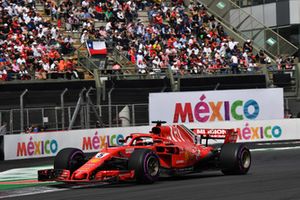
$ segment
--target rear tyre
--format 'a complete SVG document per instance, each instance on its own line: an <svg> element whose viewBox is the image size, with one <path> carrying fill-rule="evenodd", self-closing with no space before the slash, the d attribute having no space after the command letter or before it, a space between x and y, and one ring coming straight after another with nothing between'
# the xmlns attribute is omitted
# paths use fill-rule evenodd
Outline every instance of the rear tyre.
<svg viewBox="0 0 300 200"><path fill-rule="evenodd" d="M135 178L138 183L143 183L148 184L153 183L158 180L160 171L160 165L158 156L152 150L146 149L137 149L135 150L134 150L130 157L128 162L128 166L129 170L134 170L135 174Z"/></svg>
<svg viewBox="0 0 300 200"><path fill-rule="evenodd" d="M228 144L224 144L221 150L220 159L220 163L221 171L226 175L238 175L247 174L250 168L251 164L251 154L248 148L243 144L236 144L230 143Z"/></svg>
<svg viewBox="0 0 300 200"><path fill-rule="evenodd" d="M83 152L79 149L73 148L66 148L59 151L59 152L56 156L54 162L54 169L65 169L70 170L71 173L78 169L79 167L83 165L85 161L85 157Z"/></svg>

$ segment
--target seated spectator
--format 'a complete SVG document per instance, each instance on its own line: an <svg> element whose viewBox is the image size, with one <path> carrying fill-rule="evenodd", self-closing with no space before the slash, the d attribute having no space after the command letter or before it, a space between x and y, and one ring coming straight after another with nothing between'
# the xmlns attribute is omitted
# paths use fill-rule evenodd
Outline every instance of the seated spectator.
<svg viewBox="0 0 300 200"><path fill-rule="evenodd" d="M143 60L139 60L138 65L137 63L138 69L138 73L142 74L146 74L147 72L147 68L148 68L146 64Z"/></svg>
<svg viewBox="0 0 300 200"><path fill-rule="evenodd" d="M112 8L107 8L109 9L105 11L105 19L107 22L110 21L110 20L113 16Z"/></svg>
<svg viewBox="0 0 300 200"><path fill-rule="evenodd" d="M266 64L267 62L267 56L263 50L260 50L258 54L256 55L256 59L260 61L258 62L261 64Z"/></svg>
<svg viewBox="0 0 300 200"><path fill-rule="evenodd" d="M105 19L105 14L102 7L102 3L100 1L99 4L98 3L95 7L95 18L99 20L104 21Z"/></svg>
<svg viewBox="0 0 300 200"><path fill-rule="evenodd" d="M19 75L18 76L20 80L31 80L31 76L28 71L25 67L25 65L21 65L21 70L20 68Z"/></svg>
<svg viewBox="0 0 300 200"><path fill-rule="evenodd" d="M243 52L252 52L253 50L252 41L248 39L248 40L244 42L243 48Z"/></svg>
<svg viewBox="0 0 300 200"><path fill-rule="evenodd" d="M46 71L42 68L38 69L38 67L35 72L35 79L40 80L46 80L47 79L47 75Z"/></svg>
<svg viewBox="0 0 300 200"><path fill-rule="evenodd" d="M81 40L80 38L81 44L84 44L89 38L89 34L87 30L84 30L81 36Z"/></svg>
<svg viewBox="0 0 300 200"><path fill-rule="evenodd" d="M1 80L5 81L7 78L7 72L4 66L0 66L0 80Z"/></svg>
<svg viewBox="0 0 300 200"><path fill-rule="evenodd" d="M60 61L56 60L50 65L50 71L58 71L58 68L59 62Z"/></svg>
<svg viewBox="0 0 300 200"><path fill-rule="evenodd" d="M79 79L79 76L77 71L74 67L75 65L72 58L70 58L66 61L65 66L65 72L68 74L67 79Z"/></svg>
<svg viewBox="0 0 300 200"><path fill-rule="evenodd" d="M61 57L60 56L60 55L58 51L57 51L53 46L48 54L49 62L51 65L54 61L55 60L56 60Z"/></svg>
<svg viewBox="0 0 300 200"><path fill-rule="evenodd" d="M60 59L59 63L58 64L58 72L64 72L66 68L66 64L64 59Z"/></svg>
<svg viewBox="0 0 300 200"><path fill-rule="evenodd" d="M75 50L73 46L74 41L69 34L68 36L66 36L61 44L61 52L65 55L72 53Z"/></svg>

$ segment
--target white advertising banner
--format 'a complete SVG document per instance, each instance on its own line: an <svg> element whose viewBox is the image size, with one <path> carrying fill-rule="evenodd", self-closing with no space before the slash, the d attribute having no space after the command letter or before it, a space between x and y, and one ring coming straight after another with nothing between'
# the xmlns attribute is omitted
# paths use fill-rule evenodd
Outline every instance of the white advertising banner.
<svg viewBox="0 0 300 200"><path fill-rule="evenodd" d="M4 138L4 150L5 160L10 160L30 158L50 157L56 155L62 148L72 147L81 149L85 152L95 152L105 147L105 143L110 146L121 145L118 141L120 138L124 138L131 133L147 133L151 130L152 126L141 126L137 127L115 128L79 130L56 132L50 132L31 134L5 135ZM207 123L193 123L186 124L187 127L192 128L210 128L214 129L218 128L227 129L235 129L238 133L238 142L262 142L288 140L300 140L300 125L300 119L284 119L282 120L272 120L250 121L221 122Z"/></svg>
<svg viewBox="0 0 300 200"><path fill-rule="evenodd" d="M250 121L242 121L226 122L206 123L202 124L196 123L185 124L189 128L193 128L222 129L233 129L238 132L238 137L237 142L266 142L271 141L294 140L300 140L300 134L297 133L300 131L300 125L299 127L300 119L284 119L282 120L272 120Z"/></svg>
<svg viewBox="0 0 300 200"><path fill-rule="evenodd" d="M119 145L119 139L124 138L131 133L146 133L150 130L148 126L139 126L141 127L115 128L96 129L78 130L69 131L51 132L29 134L7 135L4 136L4 159L7 160L18 159L33 158L48 157L55 156L62 148L72 147L81 149L85 152L95 152L103 148L107 144L110 146Z"/></svg>
<svg viewBox="0 0 300 200"><path fill-rule="evenodd" d="M273 89L260 89L238 90L207 91L191 92L179 92L157 93L150 93L149 98L149 122L157 120L163 120L170 124L173 123L200 123L213 122L232 121L255 120L260 120L283 119L284 115L283 88L275 88Z"/></svg>

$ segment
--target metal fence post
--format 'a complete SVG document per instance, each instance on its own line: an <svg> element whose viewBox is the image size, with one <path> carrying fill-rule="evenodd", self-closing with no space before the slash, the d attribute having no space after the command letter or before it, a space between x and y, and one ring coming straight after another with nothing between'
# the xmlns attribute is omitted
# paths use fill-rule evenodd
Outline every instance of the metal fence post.
<svg viewBox="0 0 300 200"><path fill-rule="evenodd" d="M299 99L300 101L300 65L299 63L295 66L296 68L295 67L296 74L295 76L296 80L296 93L297 99Z"/></svg>
<svg viewBox="0 0 300 200"><path fill-rule="evenodd" d="M28 88L27 90L26 88L20 96L20 126L21 132L24 131L24 104L23 99L24 95L28 92Z"/></svg>
<svg viewBox="0 0 300 200"><path fill-rule="evenodd" d="M61 101L61 109L62 113L61 117L62 121L62 130L66 129L65 128L65 116L64 101L64 96L65 94L68 90L66 87L65 90L62 92L60 97Z"/></svg>
<svg viewBox="0 0 300 200"><path fill-rule="evenodd" d="M54 111L55 111L54 115L55 113L55 122L56 130L60 129L58 127L58 116L57 112L58 108L57 110L58 106L57 108L56 106Z"/></svg>
<svg viewBox="0 0 300 200"><path fill-rule="evenodd" d="M91 87L90 87L88 91L86 93L86 128L89 129L90 127L90 109L89 102L90 104L89 100L89 96L91 91L95 89Z"/></svg>
<svg viewBox="0 0 300 200"><path fill-rule="evenodd" d="M116 117L116 126L119 127L119 116L118 105L115 105L116 109L116 114L115 112L116 116L115 119Z"/></svg>
<svg viewBox="0 0 300 200"><path fill-rule="evenodd" d="M86 90L86 88L83 88L80 93L79 96L79 98L74 112L68 128L68 130L71 130L75 121L77 115L81 107L81 105L83 98L83 94Z"/></svg>
<svg viewBox="0 0 300 200"><path fill-rule="evenodd" d="M112 113L112 109L111 105L112 107L111 102L111 94L114 89L114 87L112 87L108 93L108 108L109 122L109 127L111 127L112 123L112 114L111 111Z"/></svg>
<svg viewBox="0 0 300 200"><path fill-rule="evenodd" d="M44 129L45 127L45 119L44 121L45 113L45 108L43 108L41 109L42 115L42 125Z"/></svg>
<svg viewBox="0 0 300 200"><path fill-rule="evenodd" d="M101 91L102 86L100 78L101 76L100 77L101 72L97 69L94 69L94 76L96 88L97 96L97 105L100 105L101 101L101 94L102 96Z"/></svg>
<svg viewBox="0 0 300 200"><path fill-rule="evenodd" d="M135 106L136 105L132 104L132 126L135 126Z"/></svg>
<svg viewBox="0 0 300 200"><path fill-rule="evenodd" d="M33 125L32 123L30 126L29 115L29 111L30 110L26 109L26 127L31 127L31 125Z"/></svg>

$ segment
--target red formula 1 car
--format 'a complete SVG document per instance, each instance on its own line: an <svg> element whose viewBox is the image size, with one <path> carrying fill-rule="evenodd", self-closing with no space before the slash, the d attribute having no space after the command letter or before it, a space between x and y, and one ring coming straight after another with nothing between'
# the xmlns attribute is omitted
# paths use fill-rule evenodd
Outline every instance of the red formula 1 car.
<svg viewBox="0 0 300 200"><path fill-rule="evenodd" d="M62 149L56 156L54 162L54 169L38 170L38 181L48 181L53 180L68 183L75 183L108 182L135 180L140 183L153 183L161 176L167 175L169 176L200 172L204 170L220 170L225 174L246 174L250 168L251 162L251 155L249 149L243 144L236 143L237 133L230 129L197 129L193 130L189 129L183 125L162 125L162 121L157 121L156 124L149 133L134 133L122 140L123 146L104 148L91 158L87 159L81 149L69 148ZM225 141L222 145L209 146L207 141L211 139L222 139ZM206 143L202 144L203 139Z"/></svg>

